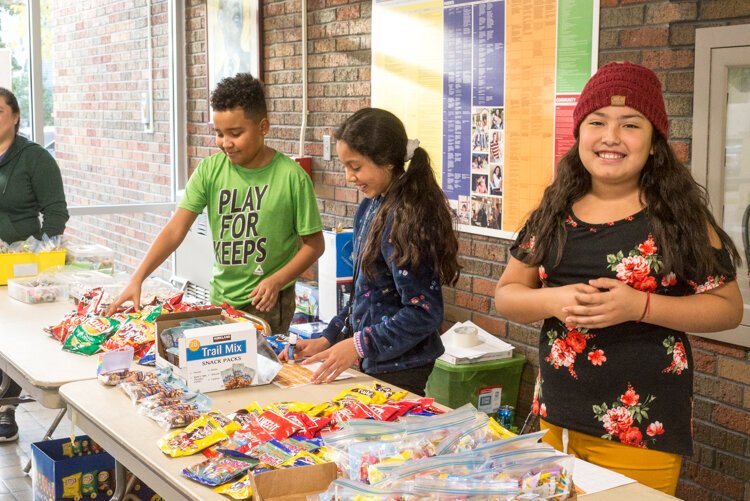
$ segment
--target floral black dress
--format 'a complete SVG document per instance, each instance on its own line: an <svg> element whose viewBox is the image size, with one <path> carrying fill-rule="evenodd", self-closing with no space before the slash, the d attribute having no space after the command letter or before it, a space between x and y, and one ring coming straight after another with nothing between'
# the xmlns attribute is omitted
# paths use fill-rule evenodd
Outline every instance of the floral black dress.
<svg viewBox="0 0 750 501"><path fill-rule="evenodd" d="M629 445L685 455L692 455L692 407L693 365L691 349L685 333L643 322L627 322L601 329L569 329L557 318L547 318L542 327L539 347L540 369L535 390L532 411L554 425ZM578 283L601 277L616 278L636 289L662 295L681 296L704 292L732 280L735 276L683 277L663 273L663 262L645 210L621 220L604 224L589 224L577 219L571 211L566 223L567 238L561 262L554 266L555 251L551 252L538 269L542 287L555 287ZM522 261L532 245L521 246L526 233L523 229L511 251L512 256ZM733 269L728 252L719 250L722 269Z"/></svg>

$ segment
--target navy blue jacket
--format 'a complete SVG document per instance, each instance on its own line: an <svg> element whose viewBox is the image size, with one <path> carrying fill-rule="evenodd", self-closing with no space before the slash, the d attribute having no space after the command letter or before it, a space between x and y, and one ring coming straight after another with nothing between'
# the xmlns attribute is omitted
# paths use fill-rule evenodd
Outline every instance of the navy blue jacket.
<svg viewBox="0 0 750 501"><path fill-rule="evenodd" d="M394 251L393 245L389 242L391 224L387 224L380 243L381 252L371 268L371 279L362 269L357 273L351 318L356 344L364 355L361 367L366 374L376 374L412 368L430 363L445 352L439 334L444 309L441 285L437 271L422 265L419 270L399 269L390 259ZM382 198L363 200L354 218L354 233L355 267L359 261L356 254L360 246L364 248L372 217L380 206ZM323 335L331 344L335 343L342 329L348 312L345 307L329 324Z"/></svg>

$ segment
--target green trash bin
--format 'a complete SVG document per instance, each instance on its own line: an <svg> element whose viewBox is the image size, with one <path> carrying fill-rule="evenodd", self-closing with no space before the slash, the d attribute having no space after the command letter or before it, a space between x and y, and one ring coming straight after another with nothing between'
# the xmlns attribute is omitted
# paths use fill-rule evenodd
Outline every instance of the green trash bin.
<svg viewBox="0 0 750 501"><path fill-rule="evenodd" d="M467 403L473 404L477 409L490 413L495 412L500 405L510 405L516 408L521 377L526 358L520 354L514 354L512 357L493 361L455 365L443 361L438 359L426 385L426 395L440 403L451 408L456 408Z"/></svg>

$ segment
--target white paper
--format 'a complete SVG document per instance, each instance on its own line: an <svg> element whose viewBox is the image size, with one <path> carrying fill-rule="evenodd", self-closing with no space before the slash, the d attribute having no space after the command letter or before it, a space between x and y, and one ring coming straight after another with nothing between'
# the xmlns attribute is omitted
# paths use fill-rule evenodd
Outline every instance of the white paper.
<svg viewBox="0 0 750 501"><path fill-rule="evenodd" d="M574 467L573 480L577 488L585 492L585 494L591 494L635 482L636 481L623 475L576 458Z"/></svg>

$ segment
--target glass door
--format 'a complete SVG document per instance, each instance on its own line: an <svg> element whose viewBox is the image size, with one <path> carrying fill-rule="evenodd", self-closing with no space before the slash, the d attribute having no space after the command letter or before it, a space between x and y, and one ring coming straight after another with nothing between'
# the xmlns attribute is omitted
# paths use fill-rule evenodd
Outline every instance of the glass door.
<svg viewBox="0 0 750 501"><path fill-rule="evenodd" d="M699 335L743 346L750 346L750 277L747 272L750 261L750 26L735 26L696 30L696 51L692 172L697 181L707 187L715 217L733 240L743 259L742 268L738 270L738 283L745 303L743 320L737 329L720 333Z"/></svg>

